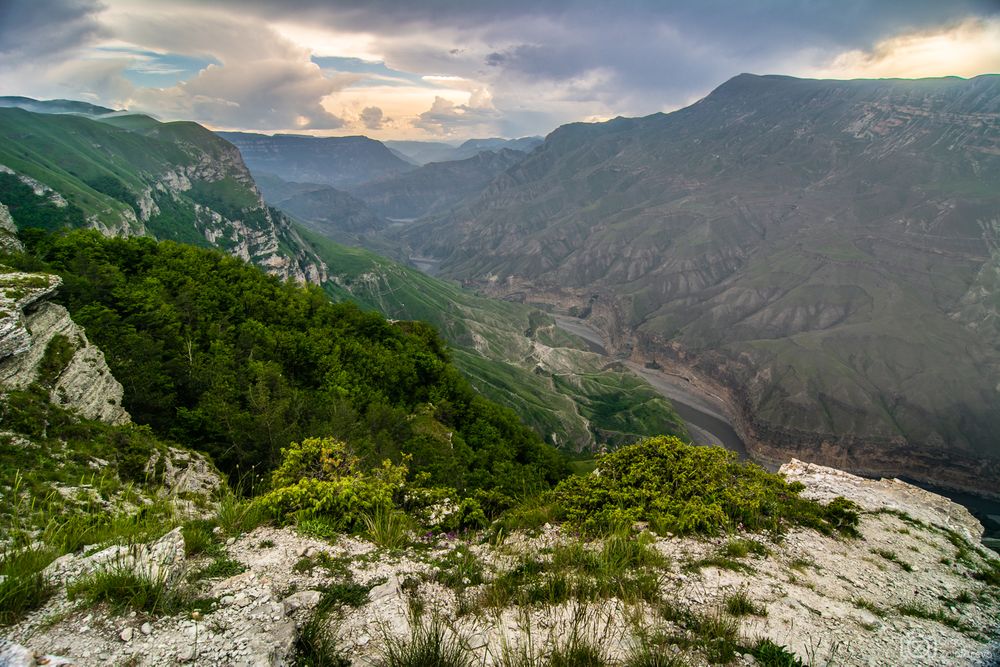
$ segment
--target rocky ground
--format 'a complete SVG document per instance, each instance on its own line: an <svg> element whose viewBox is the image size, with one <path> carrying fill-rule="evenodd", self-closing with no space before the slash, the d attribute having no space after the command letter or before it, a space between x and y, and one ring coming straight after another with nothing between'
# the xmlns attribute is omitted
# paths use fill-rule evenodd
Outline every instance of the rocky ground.
<svg viewBox="0 0 1000 667"><path fill-rule="evenodd" d="M511 581L510 572L535 561L555 578L554 562L579 542L553 525L500 537L416 537L402 550L385 550L355 536L324 540L287 528L261 527L235 538L219 538L218 553L185 558L184 537L176 529L151 545L90 549L58 559L46 572L60 587L49 604L6 632L13 644L0 648L10 665L32 665L36 651L52 664L97 665L292 665L299 638L319 630L333 637L342 656L355 665L377 665L388 640L407 641L416 627L435 626L459 643L476 664L499 665L503 657L525 652L543 656L575 637L593 640L612 661L623 660L641 636L673 637L661 646L692 665L705 664L711 652L698 635L707 631L691 619L721 619L737 626L740 648L766 636L812 665L1000 665L1000 589L981 580L992 554L975 544L981 528L965 510L945 499L900 482L864 480L832 469L792 462L783 472L807 485L806 494L821 498L844 495L864 507L859 539L830 538L808 529L792 529L779 541L752 534L703 539L635 534L658 554L655 597L565 596L526 603L516 595L496 604L497 582ZM115 612L105 604L87 605L67 598L65 586L92 572L119 566L167 578L172 587L187 589L199 603L182 612L158 617L132 611ZM727 658L728 664L751 665L757 661L742 648ZM205 576L205 568L218 561L231 563L224 575ZM731 598L747 600L751 610L732 610ZM598 551L600 542L583 546Z"/></svg>

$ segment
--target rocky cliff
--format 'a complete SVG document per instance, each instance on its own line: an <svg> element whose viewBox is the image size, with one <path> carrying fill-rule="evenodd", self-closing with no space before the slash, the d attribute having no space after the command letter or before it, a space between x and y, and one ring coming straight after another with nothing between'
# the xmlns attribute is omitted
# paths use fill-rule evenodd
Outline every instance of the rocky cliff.
<svg viewBox="0 0 1000 667"><path fill-rule="evenodd" d="M922 665L986 666L999 660L1000 561L976 543L981 527L961 506L896 480L868 481L836 470L792 461L781 472L806 486L805 494L827 499L843 495L863 508L858 539L836 538L798 527L777 542L751 533L704 540L643 532L633 536L663 558L655 568L657 593L647 601L618 597L562 598L555 588L531 589L532 572L556 567L574 549L575 539L552 525L533 533L515 532L501 540L433 538L391 554L356 536L322 540L285 528L262 527L232 538L218 537L224 560L236 562L235 574L204 577L207 556L187 558L179 530L131 552L118 547L62 557L45 571L60 588L50 604L11 629L9 637L19 644L6 649L33 658L36 652L80 666L126 663L141 665L200 664L287 665L318 636L328 636L343 664L372 665L429 628L468 657L470 665L504 665L516 654L541 659L574 643L594 646L611 664L618 665L643 642L662 641L657 651L680 665L759 665L761 645L799 656L813 666ZM212 602L199 613L154 616L114 614L105 605L83 606L65 598L66 584L124 561L140 569L155 569L171 581L195 581L199 595ZM603 547L599 541L578 547L598 555ZM522 584L535 596L518 597Z"/></svg>
<svg viewBox="0 0 1000 667"><path fill-rule="evenodd" d="M281 278L318 284L327 279L327 269L302 240L287 217L266 205L236 147L199 125L188 122L160 123L148 117L117 116L104 122L83 117L33 113L18 109L0 109L0 201L17 227L36 227L50 230L68 227L91 227L107 235L145 235L216 248L255 263Z"/></svg>
<svg viewBox="0 0 1000 667"><path fill-rule="evenodd" d="M129 422L129 416L122 406L123 388L111 373L100 350L89 343L84 331L73 322L65 308L46 300L62 284L58 276L7 272L0 275L0 312L3 318L0 322L0 385L10 389L22 389L35 382L42 382L49 389L52 402L77 413L82 417L117 424Z"/></svg>

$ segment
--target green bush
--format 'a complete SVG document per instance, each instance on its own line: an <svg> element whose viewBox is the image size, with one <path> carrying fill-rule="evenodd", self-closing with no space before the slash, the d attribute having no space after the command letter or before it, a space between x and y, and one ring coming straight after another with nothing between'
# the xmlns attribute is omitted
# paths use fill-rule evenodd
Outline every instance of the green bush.
<svg viewBox="0 0 1000 667"><path fill-rule="evenodd" d="M403 506L410 515L427 528L445 532L455 532L468 529L481 529L489 524L480 502L476 498L464 497L453 487L429 487L411 486L406 491Z"/></svg>
<svg viewBox="0 0 1000 667"><path fill-rule="evenodd" d="M378 511L395 506L403 491L407 472L406 464L394 465L387 461L379 468L369 471L362 470L357 460L350 455L344 442L330 438L309 438L300 443L293 443L282 450L282 461L271 477L273 490L255 500L253 503L281 521L320 517L332 528L342 530L358 530L365 527L365 517L375 516Z"/></svg>
<svg viewBox="0 0 1000 667"><path fill-rule="evenodd" d="M688 445L672 435L647 439L619 449L598 459L596 474L565 479L555 488L554 496L561 508L567 526L591 535L601 533L639 521L648 521L653 528L661 532L714 534L739 529L780 532L790 525L806 525L827 534L837 531L852 535L857 522L856 507L842 497L825 506L800 497L801 484L787 482L779 475L770 473L755 464L738 462L735 454L722 448Z"/></svg>

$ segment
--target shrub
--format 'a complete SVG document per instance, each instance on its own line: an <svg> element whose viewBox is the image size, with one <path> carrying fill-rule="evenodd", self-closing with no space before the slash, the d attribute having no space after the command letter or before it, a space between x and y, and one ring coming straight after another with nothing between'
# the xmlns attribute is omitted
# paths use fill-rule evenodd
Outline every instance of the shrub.
<svg viewBox="0 0 1000 667"><path fill-rule="evenodd" d="M568 527L592 534L646 520L659 531L712 534L737 529L781 531L789 524L806 525L827 534L837 531L851 535L858 520L854 504L840 497L826 506L800 497L802 484L786 482L780 475L770 473L755 464L738 462L735 454L722 448L687 445L674 436L660 436L623 447L598 459L596 474L562 480L554 492Z"/></svg>
<svg viewBox="0 0 1000 667"><path fill-rule="evenodd" d="M365 516L373 517L380 508L394 507L397 497L401 495L408 469L405 464L394 465L387 461L373 471L361 471L357 460L350 456L344 443L331 438L310 438L282 450L282 462L272 475L272 491L256 499L255 504L280 520L287 520L292 516L323 517L340 530L360 529L363 525Z"/></svg>
<svg viewBox="0 0 1000 667"><path fill-rule="evenodd" d="M480 529L487 525L488 521L481 505L475 498L462 497L456 489L448 487L414 487L407 490L403 505L406 510L427 528L447 532L455 532L466 529ZM496 497L496 493L486 497Z"/></svg>

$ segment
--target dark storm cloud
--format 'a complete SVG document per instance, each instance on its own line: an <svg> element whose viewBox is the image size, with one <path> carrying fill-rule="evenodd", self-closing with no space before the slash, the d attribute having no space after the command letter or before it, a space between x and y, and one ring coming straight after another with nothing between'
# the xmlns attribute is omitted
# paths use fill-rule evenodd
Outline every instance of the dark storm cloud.
<svg viewBox="0 0 1000 667"><path fill-rule="evenodd" d="M102 34L102 29L95 15L102 9L102 4L94 0L0 0L0 54L5 58L48 58L76 48Z"/></svg>
<svg viewBox="0 0 1000 667"><path fill-rule="evenodd" d="M332 3L327 0L285 0L276 3L265 0L227 0L221 4L237 5L276 19L298 14L314 20L335 22L336 28L396 33L409 31L413 25L448 25L458 28L472 28L530 17L545 17L562 24L600 28L609 22L638 24L665 23L692 35L712 36L714 42L727 43L738 52L749 53L773 49L775 39L787 41L789 46L835 44L856 48L870 45L876 40L900 29L921 29L970 16L986 16L1000 13L998 0L698 0L686 2L659 0L609 2L596 0L508 0L504 2L469 2L465 0L342 0Z"/></svg>

